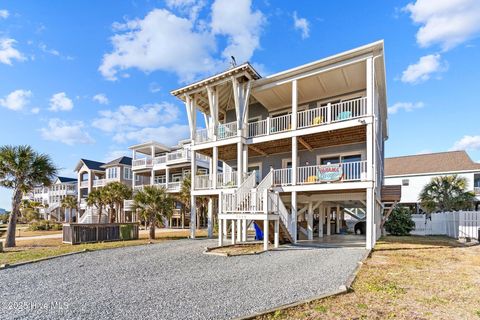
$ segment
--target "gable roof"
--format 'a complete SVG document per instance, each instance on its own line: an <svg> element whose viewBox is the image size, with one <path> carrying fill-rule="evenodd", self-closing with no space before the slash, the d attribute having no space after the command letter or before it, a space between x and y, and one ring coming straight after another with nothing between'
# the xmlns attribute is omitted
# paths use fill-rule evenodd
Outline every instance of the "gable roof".
<svg viewBox="0 0 480 320"><path fill-rule="evenodd" d="M80 160L75 169L75 171L79 171L83 163L88 169L93 170L100 171L104 171L104 169L100 166L104 165L104 163L96 161L85 159L80 159Z"/></svg>
<svg viewBox="0 0 480 320"><path fill-rule="evenodd" d="M101 166L103 168L105 168L118 165L124 165L131 166L132 164L132 159L131 157L123 156L106 163Z"/></svg>
<svg viewBox="0 0 480 320"><path fill-rule="evenodd" d="M60 183L77 182L77 179L76 178L62 177L58 176L57 179Z"/></svg>
<svg viewBox="0 0 480 320"><path fill-rule="evenodd" d="M385 159L385 176L392 176L429 173L467 171L472 170L470 171L480 170L480 163L475 163L465 151L450 151L448 152L444 152L394 157Z"/></svg>

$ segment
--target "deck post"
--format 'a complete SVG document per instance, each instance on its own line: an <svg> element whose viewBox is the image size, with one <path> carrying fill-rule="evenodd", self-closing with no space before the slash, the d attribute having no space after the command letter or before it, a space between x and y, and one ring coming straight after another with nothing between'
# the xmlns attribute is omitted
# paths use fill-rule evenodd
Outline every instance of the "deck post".
<svg viewBox="0 0 480 320"><path fill-rule="evenodd" d="M298 107L298 93L297 80L293 80L292 83L292 107L291 124L291 128L292 130L296 130L297 126L297 119L298 113L297 115Z"/></svg>
<svg viewBox="0 0 480 320"><path fill-rule="evenodd" d="M264 233L264 250L268 250L269 232L269 224L268 215L267 215L264 220L264 227L263 225Z"/></svg>
<svg viewBox="0 0 480 320"><path fill-rule="evenodd" d="M233 245L236 244L236 225L235 220L231 220L231 241Z"/></svg>
<svg viewBox="0 0 480 320"><path fill-rule="evenodd" d="M213 236L213 225L212 221L213 215L213 198L209 196L208 203L207 223L208 227L207 226L208 234L208 238L212 238Z"/></svg>
<svg viewBox="0 0 480 320"><path fill-rule="evenodd" d="M308 234L308 240L313 240L313 204L311 200L308 204L307 224Z"/></svg>
<svg viewBox="0 0 480 320"><path fill-rule="evenodd" d="M326 208L326 219L327 235L330 236L331 234L331 209L328 205Z"/></svg>
<svg viewBox="0 0 480 320"><path fill-rule="evenodd" d="M243 146L242 142L238 142L237 145L237 187L240 186L243 181L243 157Z"/></svg>
<svg viewBox="0 0 480 320"><path fill-rule="evenodd" d="M319 237L322 238L323 238L323 226L325 219L325 209L323 205L321 205L319 209L320 213L319 226Z"/></svg>
<svg viewBox="0 0 480 320"><path fill-rule="evenodd" d="M223 246L223 224L225 223L224 219L219 219L218 237L218 246Z"/></svg>
<svg viewBox="0 0 480 320"><path fill-rule="evenodd" d="M237 227L237 242L241 242L242 240L242 234L241 234L242 232L241 219L237 219L236 221Z"/></svg>
<svg viewBox="0 0 480 320"><path fill-rule="evenodd" d="M246 242L247 240L247 221L246 219L242 219L242 242Z"/></svg>
<svg viewBox="0 0 480 320"><path fill-rule="evenodd" d="M274 229L274 247L277 248L279 247L279 220L275 220Z"/></svg>
<svg viewBox="0 0 480 320"><path fill-rule="evenodd" d="M335 216L336 220L336 233L339 234L340 232L340 208L339 203L338 205L337 203Z"/></svg>
<svg viewBox="0 0 480 320"><path fill-rule="evenodd" d="M218 178L217 180L218 164L218 147L216 146L213 147L212 156L212 171L211 171L213 174L212 179L212 185L213 189L217 189L217 184Z"/></svg>
<svg viewBox="0 0 480 320"><path fill-rule="evenodd" d="M196 197L195 195L191 195L190 212L190 237L193 239L195 239L196 235Z"/></svg>
<svg viewBox="0 0 480 320"><path fill-rule="evenodd" d="M293 243L297 243L297 193L298 192L294 191L291 194L291 233L293 241Z"/></svg>
<svg viewBox="0 0 480 320"><path fill-rule="evenodd" d="M374 192L373 188L367 188L366 191L366 249L372 249L373 247L374 241L373 237L374 217Z"/></svg>

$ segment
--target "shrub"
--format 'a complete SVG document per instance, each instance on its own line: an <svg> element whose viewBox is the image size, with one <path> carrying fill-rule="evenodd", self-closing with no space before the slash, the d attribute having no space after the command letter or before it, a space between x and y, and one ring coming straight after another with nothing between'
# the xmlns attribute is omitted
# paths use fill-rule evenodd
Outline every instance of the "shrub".
<svg viewBox="0 0 480 320"><path fill-rule="evenodd" d="M53 222L46 220L40 220L42 221L37 221L33 222L29 225L29 229L32 231L39 231L58 230L62 230L63 226L62 224Z"/></svg>
<svg viewBox="0 0 480 320"><path fill-rule="evenodd" d="M387 232L393 235L402 236L408 235L414 228L415 224L411 218L411 214L408 208L402 207L396 207L392 212L385 224L385 228Z"/></svg>
<svg viewBox="0 0 480 320"><path fill-rule="evenodd" d="M120 225L120 239L125 240L131 240L132 238L133 225Z"/></svg>

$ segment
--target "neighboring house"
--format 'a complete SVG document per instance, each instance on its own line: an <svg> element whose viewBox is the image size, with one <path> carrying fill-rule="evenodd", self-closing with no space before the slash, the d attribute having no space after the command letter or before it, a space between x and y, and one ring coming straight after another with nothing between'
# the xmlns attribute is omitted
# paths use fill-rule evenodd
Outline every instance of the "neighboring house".
<svg viewBox="0 0 480 320"><path fill-rule="evenodd" d="M355 215L356 209L363 209L367 216L357 218L366 220L366 248L372 248L380 234L380 223L382 212L381 188L383 184L384 142L387 138L387 119L386 87L383 40L262 78L248 62L170 92L185 103L190 127L191 145L191 171L196 173L193 180L191 206L192 234L195 238L195 197L207 197L209 201L209 236L213 230L213 215L219 215L219 242L221 246L227 230L231 230L233 242L246 240L248 226L255 220L264 233L265 239L271 238L276 245L280 239L293 242L303 239L316 239L345 232L345 215ZM203 174L198 171L198 153L212 158L211 170ZM206 128L197 128L197 112L202 113ZM161 147L152 147L152 158L162 151ZM220 160L227 164L221 171L218 165Z"/></svg>
<svg viewBox="0 0 480 320"><path fill-rule="evenodd" d="M77 196L77 179L73 178L63 177L58 176L49 187L43 186L38 186L33 189L33 191L25 195L24 198L33 201L37 202L43 206L39 211L44 219L55 219L58 221L68 221L68 217L61 206L61 200L68 196Z"/></svg>
<svg viewBox="0 0 480 320"><path fill-rule="evenodd" d="M129 147L132 152L132 169L133 187L134 191L140 190L146 185L151 185L165 188L170 193L178 193L185 177L190 175L191 171L191 161L190 140L185 141L180 141L177 146L168 147L158 142L154 141L147 142ZM210 158L197 153L197 173L207 173L210 163ZM175 212L172 218L173 226L184 226L186 222L180 216L179 203L177 203ZM126 210L130 209L132 201L126 201L125 206Z"/></svg>
<svg viewBox="0 0 480 320"><path fill-rule="evenodd" d="M96 188L102 188L107 184L113 182L120 182L132 187L132 158L123 156L106 163L91 160L83 159L80 160L75 169L78 177L78 199L80 206L80 217L79 222L84 223L94 223L98 222L97 209L87 207L86 200L89 193ZM103 210L102 216L100 220L102 222L107 222L107 210Z"/></svg>
<svg viewBox="0 0 480 320"><path fill-rule="evenodd" d="M402 191L400 203L411 207L417 214L421 209L419 196L424 186L430 182L432 178L441 176L452 175L456 175L463 177L467 180L467 188L475 193L477 197L476 207L478 208L480 197L480 163L473 162L465 151L453 151L449 152L444 152L387 158L385 160L385 185L401 185Z"/></svg>

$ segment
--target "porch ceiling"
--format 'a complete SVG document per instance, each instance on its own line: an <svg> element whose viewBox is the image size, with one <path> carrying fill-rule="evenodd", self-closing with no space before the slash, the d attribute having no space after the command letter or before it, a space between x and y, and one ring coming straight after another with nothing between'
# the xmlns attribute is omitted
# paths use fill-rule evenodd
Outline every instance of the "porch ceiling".
<svg viewBox="0 0 480 320"><path fill-rule="evenodd" d="M362 125L338 130L323 132L301 136L297 145L299 151L310 149L316 149L326 147L357 143L366 141L366 126ZM291 150L291 138L286 138L254 144L249 144L249 157L264 156L275 154L290 152ZM237 158L237 144L232 144L218 147L218 158L225 161L234 160ZM213 150L210 148L199 151L199 153L212 157Z"/></svg>
<svg viewBox="0 0 480 320"><path fill-rule="evenodd" d="M298 103L302 104L313 101L320 100L366 89L366 66L364 61L346 66L298 80ZM280 109L291 105L292 94L291 87L291 82L287 82L262 91L253 91L252 95L269 110Z"/></svg>

